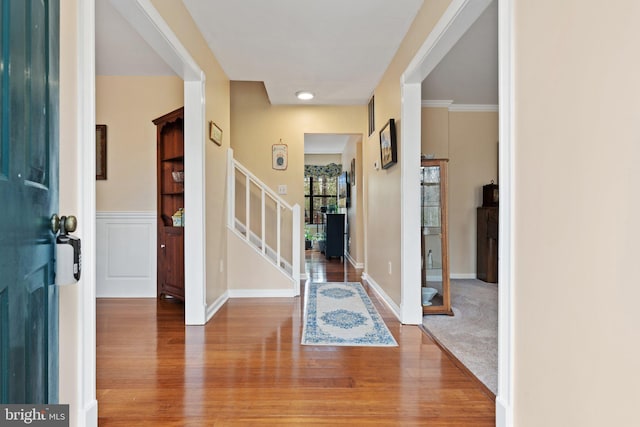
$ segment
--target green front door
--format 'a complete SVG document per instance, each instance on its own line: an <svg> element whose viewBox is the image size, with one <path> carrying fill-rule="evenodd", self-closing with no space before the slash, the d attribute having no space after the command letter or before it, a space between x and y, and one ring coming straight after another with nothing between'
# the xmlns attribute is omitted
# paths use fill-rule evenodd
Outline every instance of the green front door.
<svg viewBox="0 0 640 427"><path fill-rule="evenodd" d="M58 196L58 72L59 7L58 0L0 0L0 82L1 92L0 115L0 304L0 399L2 403L57 403L58 375L58 296L54 281L55 237L50 230L49 219L57 210Z"/></svg>

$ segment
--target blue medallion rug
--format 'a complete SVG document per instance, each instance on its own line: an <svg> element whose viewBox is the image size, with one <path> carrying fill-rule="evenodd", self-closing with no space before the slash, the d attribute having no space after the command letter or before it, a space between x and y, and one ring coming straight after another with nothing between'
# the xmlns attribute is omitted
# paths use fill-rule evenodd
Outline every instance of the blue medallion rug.
<svg viewBox="0 0 640 427"><path fill-rule="evenodd" d="M321 283L310 282L307 286L305 292L305 302L304 323L302 341L302 345L355 346L398 346L391 334L360 283L341 283L337 282Z"/></svg>

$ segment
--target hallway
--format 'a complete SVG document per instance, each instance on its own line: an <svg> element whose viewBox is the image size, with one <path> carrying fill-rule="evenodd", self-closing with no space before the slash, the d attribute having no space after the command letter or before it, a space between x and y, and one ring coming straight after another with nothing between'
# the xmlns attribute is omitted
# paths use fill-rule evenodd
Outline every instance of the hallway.
<svg viewBox="0 0 640 427"><path fill-rule="evenodd" d="M230 299L205 327L183 327L183 305L169 301L150 299L98 299L97 304L97 380L100 426L200 426L303 425L494 426L495 403L441 351L437 345L416 326L402 326L382 303L370 292L371 298L400 347L325 347L301 346L302 298ZM359 281L360 271L335 259L326 263L318 252L306 251L306 267L311 279L319 281Z"/></svg>

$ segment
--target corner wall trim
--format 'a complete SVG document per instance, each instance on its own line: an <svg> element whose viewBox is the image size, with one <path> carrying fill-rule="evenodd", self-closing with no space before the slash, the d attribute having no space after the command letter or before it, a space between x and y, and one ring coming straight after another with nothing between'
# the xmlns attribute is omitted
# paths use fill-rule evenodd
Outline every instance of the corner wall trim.
<svg viewBox="0 0 640 427"><path fill-rule="evenodd" d="M509 406L499 397L497 397L495 402L496 412L496 426L513 426L513 420L510 415L513 414L513 409Z"/></svg>
<svg viewBox="0 0 640 427"><path fill-rule="evenodd" d="M95 278L96 240L96 230L95 225L96 205L95 164L96 159L95 144L89 142L95 140L96 95L95 90L95 1L79 1L76 7L65 1L69 9L77 7L75 42L77 49L76 73L77 71L75 121L76 129L76 179L78 217L81 221L77 233L83 241L83 273L78 288L75 317L78 324L76 335L76 382L73 388L76 392L76 405L71 405L70 409L78 418L78 424L87 427L97 426L98 422L96 388L96 309L95 300L96 282ZM71 64L73 58L67 58Z"/></svg>
<svg viewBox="0 0 640 427"><path fill-rule="evenodd" d="M84 416L83 419L84 423L79 423L79 425L83 425L89 427L97 426L98 412L98 401L94 399L95 400L88 401L86 405L83 409Z"/></svg>
<svg viewBox="0 0 640 427"><path fill-rule="evenodd" d="M498 392L496 396L496 426L501 427L510 427L514 425L515 415L515 295L512 288L515 288L515 236L516 224L515 193L516 168L515 153L515 59L514 0L498 0L499 50L499 103L500 107L499 120L499 150L500 202L499 213L500 217L499 230L500 241L498 256L499 261L498 270L500 285L498 289Z"/></svg>

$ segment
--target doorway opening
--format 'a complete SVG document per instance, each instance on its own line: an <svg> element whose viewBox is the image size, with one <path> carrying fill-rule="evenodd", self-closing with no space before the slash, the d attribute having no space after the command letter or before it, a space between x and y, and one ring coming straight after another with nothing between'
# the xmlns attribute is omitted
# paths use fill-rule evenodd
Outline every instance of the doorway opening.
<svg viewBox="0 0 640 427"><path fill-rule="evenodd" d="M454 317L424 315L422 326L471 372L494 396L497 391L498 314L497 262L498 236L498 214L497 199L489 198L487 190L498 190L498 164L497 147L499 124L498 109L498 2L494 0L480 15L421 83L422 157L448 160L448 264L450 268L450 294ZM439 245L434 245L433 227L429 227L433 208L425 207L433 204L425 190L430 188L423 184L421 222L423 233L423 266L428 274L422 277L423 285L438 288L439 279L433 280L433 270L440 265ZM427 261L427 250L432 251L434 262ZM429 314L433 306L425 306L424 313ZM425 268L433 263L434 269Z"/></svg>
<svg viewBox="0 0 640 427"><path fill-rule="evenodd" d="M357 189L358 173L356 165L359 160L362 144L362 134L305 134L304 155L305 162L304 179L305 204L304 208L305 222L305 250L316 251L328 261L333 262L334 258L352 263L354 267L363 268L356 260L358 247L362 238L359 232L361 217L358 213L362 198L358 196Z"/></svg>
<svg viewBox="0 0 640 427"><path fill-rule="evenodd" d="M404 145L402 159L402 295L401 314L403 323L422 324L421 307L412 301L420 301L420 289L414 285L420 282L420 271L415 266L421 266L419 233L413 232L420 229L419 205L420 193L419 184L414 182L412 170L418 170L420 159L422 128L422 83L492 2L488 0L472 2L455 0L449 7L405 71L401 79L402 101L402 116L401 129ZM510 206L512 198L510 181L512 168L511 159L512 132L511 119L511 80L513 66L510 49L511 7L510 0L494 0L499 4L498 17L499 35L498 40L499 62L499 103L500 116L498 126L499 139L500 213L500 228L499 265L500 287L498 291L498 338L497 425L509 425L512 415L512 378L513 374L511 333L513 320L511 315L510 268L512 261L510 242L513 221Z"/></svg>

